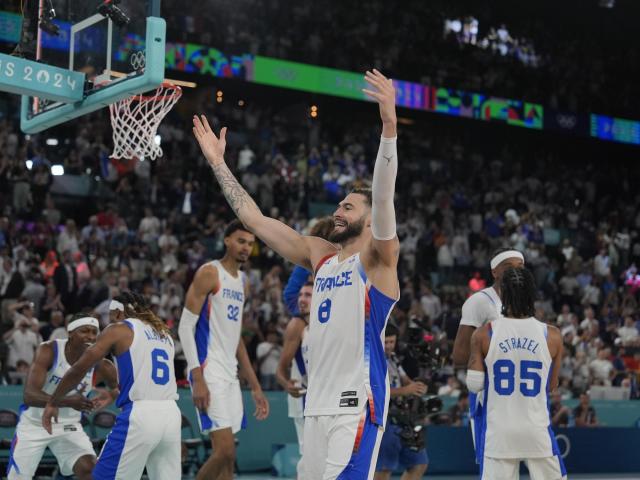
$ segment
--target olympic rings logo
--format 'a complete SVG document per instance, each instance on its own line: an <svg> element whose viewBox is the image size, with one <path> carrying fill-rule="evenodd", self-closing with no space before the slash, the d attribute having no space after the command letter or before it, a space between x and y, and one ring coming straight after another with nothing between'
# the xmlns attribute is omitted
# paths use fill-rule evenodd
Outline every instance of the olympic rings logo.
<svg viewBox="0 0 640 480"><path fill-rule="evenodd" d="M134 70L138 71L144 69L146 62L145 51L143 50L144 51L139 51L135 52L131 55L130 62L130 63Z"/></svg>

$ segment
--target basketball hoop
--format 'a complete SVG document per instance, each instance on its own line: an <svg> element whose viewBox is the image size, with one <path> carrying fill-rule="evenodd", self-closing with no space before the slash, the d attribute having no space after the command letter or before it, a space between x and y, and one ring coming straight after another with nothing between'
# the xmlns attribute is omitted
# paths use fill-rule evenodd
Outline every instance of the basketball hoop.
<svg viewBox="0 0 640 480"><path fill-rule="evenodd" d="M147 158L153 160L163 155L162 148L155 141L158 128L162 120L180 98L182 94L181 87L165 81L161 86L156 89L151 95L135 95L109 105L113 135L114 150L110 158Z"/></svg>

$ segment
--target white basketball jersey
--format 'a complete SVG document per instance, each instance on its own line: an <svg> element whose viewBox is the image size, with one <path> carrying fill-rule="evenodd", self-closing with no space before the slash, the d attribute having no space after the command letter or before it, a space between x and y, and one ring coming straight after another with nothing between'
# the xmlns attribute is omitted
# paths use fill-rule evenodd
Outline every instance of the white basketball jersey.
<svg viewBox="0 0 640 480"><path fill-rule="evenodd" d="M478 328L489 322L502 317L502 302L496 291L493 287L488 287L473 294L465 301L462 307L461 325L466 325Z"/></svg>
<svg viewBox="0 0 640 480"><path fill-rule="evenodd" d="M308 337L311 348L309 354L308 388L306 399L305 416L348 414L359 414L364 405L368 400L372 423L384 426L389 396L389 386L384 348L384 332L388 318L396 300L388 297L369 284L358 253L342 261L338 261L338 255L333 256L320 265L315 276Z"/></svg>
<svg viewBox="0 0 640 480"><path fill-rule="evenodd" d="M291 365L291 371L290 378L295 381L304 388L307 388L308 382L309 345L308 338L309 326L306 326L302 332L302 336L301 343L297 350ZM292 418L302 418L304 415L304 408L306 401L306 394L296 399L288 394L288 416Z"/></svg>
<svg viewBox="0 0 640 480"><path fill-rule="evenodd" d="M178 400L176 380L174 368L174 344L172 338L159 335L151 326L138 319L130 318L123 321L133 330L134 337L131 345L128 350L115 357L118 373L120 394L115 404L120 407L139 400Z"/></svg>
<svg viewBox="0 0 640 480"><path fill-rule="evenodd" d="M199 361L202 366L205 379L220 378L232 381L237 380L237 371L238 367L236 355L241 334L242 326L244 300L244 273L239 271L237 277L232 276L217 260L210 263L218 269L219 286L218 290L208 295L203 306L197 323L195 335Z"/></svg>
<svg viewBox="0 0 640 480"><path fill-rule="evenodd" d="M65 373L69 370L71 366L68 362L65 355L65 347L68 340L64 339L62 340L54 340L52 344L54 351L54 357L52 366L47 373L44 385L41 391L52 395ZM94 368L91 368L85 375L80 384L70 391L66 396L81 394L88 397L93 387ZM68 407L59 407L58 424L68 424L79 423L81 420L81 412ZM41 427L42 421L43 408L22 406L21 410L23 411L21 418Z"/></svg>
<svg viewBox="0 0 640 480"><path fill-rule="evenodd" d="M536 458L553 456L553 434L550 427L550 419L548 407L548 385L551 373L552 361L547 342L547 326L534 318L522 319L502 318L491 323L491 336L489 349L485 361L485 389L481 393L484 397L484 407L486 414L486 425L484 455L493 458Z"/></svg>

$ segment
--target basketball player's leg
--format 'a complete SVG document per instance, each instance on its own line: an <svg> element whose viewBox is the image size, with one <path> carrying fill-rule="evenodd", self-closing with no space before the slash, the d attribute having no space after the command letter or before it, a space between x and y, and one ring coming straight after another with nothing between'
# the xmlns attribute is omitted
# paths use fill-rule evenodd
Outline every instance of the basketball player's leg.
<svg viewBox="0 0 640 480"><path fill-rule="evenodd" d="M235 434L242 428L244 421L244 415L241 390L238 382L230 382L216 379L208 384L211 395L211 402L206 413L199 412L199 425L203 433L209 433L212 443L212 454L203 465L197 475L197 480L212 479L218 479L223 480L232 479L235 461Z"/></svg>
<svg viewBox="0 0 640 480"><path fill-rule="evenodd" d="M7 471L7 478L10 480L25 480L30 479L35 475L37 468L46 448L51 440L51 436L41 427L37 427L23 422L19 422L12 442Z"/></svg>
<svg viewBox="0 0 640 480"><path fill-rule="evenodd" d="M69 476L73 474L80 480L91 480L92 476L92 472L96 463L96 458L91 441L79 423L75 431L71 431L66 434L52 440L49 447L56 458L60 467L60 472L65 476Z"/></svg>
<svg viewBox="0 0 640 480"><path fill-rule="evenodd" d="M352 480L366 480L373 479L381 441L383 434L383 429L371 422L369 408L365 405L361 414L349 415L338 415L330 417L331 424L328 429L328 446L326 467L321 480L334 480L338 478L348 478Z"/></svg>
<svg viewBox="0 0 640 480"><path fill-rule="evenodd" d="M122 412L118 415L115 425L107 437L93 472L93 480L121 480L141 478L148 456L155 446L158 440L162 420L151 407L148 402L139 401L124 406Z"/></svg>
<svg viewBox="0 0 640 480"><path fill-rule="evenodd" d="M166 410L162 416L164 429L160 440L149 455L146 465L147 471L150 479L157 480L171 480L181 478L182 474L181 455L181 412L175 402L169 402L166 406Z"/></svg>
<svg viewBox="0 0 640 480"><path fill-rule="evenodd" d="M297 476L298 480L304 479L304 476L302 470L303 455L304 435L304 417L295 417L293 419L299 446L300 459L297 465Z"/></svg>
<svg viewBox="0 0 640 480"><path fill-rule="evenodd" d="M210 437L212 444L212 454L202 466L198 472L195 480L204 480L208 479L221 480L230 480L233 478L235 458L235 438L231 428L225 428L210 432Z"/></svg>
<svg viewBox="0 0 640 480"><path fill-rule="evenodd" d="M324 471L326 466L328 450L328 428L329 420L333 417L325 416L304 417L304 452L301 469L305 480L322 479Z"/></svg>
<svg viewBox="0 0 640 480"><path fill-rule="evenodd" d="M485 456L480 465L480 480L519 480L520 459L499 459L487 457Z"/></svg>
<svg viewBox="0 0 640 480"><path fill-rule="evenodd" d="M567 480L567 472L562 459L559 455L554 455L556 456L540 458L526 460L526 464L532 480Z"/></svg>

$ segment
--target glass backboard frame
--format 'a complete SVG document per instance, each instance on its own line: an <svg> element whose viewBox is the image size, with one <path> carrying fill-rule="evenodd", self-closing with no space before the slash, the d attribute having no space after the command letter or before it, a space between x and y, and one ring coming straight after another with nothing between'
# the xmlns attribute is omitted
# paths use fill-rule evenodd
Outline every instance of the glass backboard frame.
<svg viewBox="0 0 640 480"><path fill-rule="evenodd" d="M166 41L166 23L160 15L160 0L147 0L144 39L144 68L137 68L125 73L112 71L112 39L114 28L112 20L100 14L93 14L72 24L69 50L68 69L73 70L79 66L75 63L75 43L77 34L101 22L106 22L107 38L106 66L93 80L93 87L85 89L82 100L74 103L50 102L38 109L38 102L34 97L23 95L21 113L21 129L26 133L36 133L99 109L130 96L157 88L164 80L165 49ZM72 0L80 3L88 0Z"/></svg>

